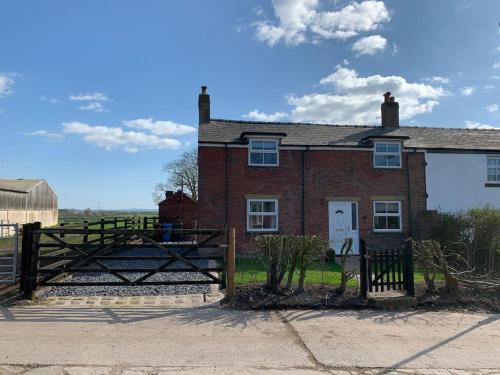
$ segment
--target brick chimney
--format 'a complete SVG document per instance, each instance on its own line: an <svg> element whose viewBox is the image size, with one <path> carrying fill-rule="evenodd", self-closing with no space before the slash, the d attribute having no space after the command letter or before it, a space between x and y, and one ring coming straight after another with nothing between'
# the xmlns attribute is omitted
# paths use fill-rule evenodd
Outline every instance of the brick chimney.
<svg viewBox="0 0 500 375"><path fill-rule="evenodd" d="M209 123L210 121L210 97L207 93L207 86L201 86L201 92L199 95L198 105L199 113L199 124Z"/></svg>
<svg viewBox="0 0 500 375"><path fill-rule="evenodd" d="M399 103L394 101L396 100L394 98L389 91L384 94L384 101L381 106L382 127L387 128L399 128Z"/></svg>
<svg viewBox="0 0 500 375"><path fill-rule="evenodd" d="M174 193L173 191L165 191L165 199L167 199L171 197Z"/></svg>

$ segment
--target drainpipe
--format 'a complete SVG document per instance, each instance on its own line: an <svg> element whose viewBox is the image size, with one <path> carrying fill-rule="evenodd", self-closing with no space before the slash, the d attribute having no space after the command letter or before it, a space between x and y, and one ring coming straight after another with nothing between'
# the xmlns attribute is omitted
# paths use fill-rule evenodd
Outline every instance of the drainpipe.
<svg viewBox="0 0 500 375"><path fill-rule="evenodd" d="M305 190L306 182L305 184L306 163L306 153L309 149L309 146L306 146L306 149L303 151L302 156L302 194L301 211L302 215L301 222L302 231L302 235L305 235Z"/></svg>
<svg viewBox="0 0 500 375"><path fill-rule="evenodd" d="M227 227L228 225L228 207L229 199L228 201L229 185L229 168L230 170L229 163L229 149L227 144L225 144L226 162L225 184L225 223Z"/></svg>
<svg viewBox="0 0 500 375"><path fill-rule="evenodd" d="M411 155L408 151L407 156L407 188L408 208L408 228L409 236L413 238L412 227L412 200L410 181L410 155ZM414 154L415 150L413 150Z"/></svg>

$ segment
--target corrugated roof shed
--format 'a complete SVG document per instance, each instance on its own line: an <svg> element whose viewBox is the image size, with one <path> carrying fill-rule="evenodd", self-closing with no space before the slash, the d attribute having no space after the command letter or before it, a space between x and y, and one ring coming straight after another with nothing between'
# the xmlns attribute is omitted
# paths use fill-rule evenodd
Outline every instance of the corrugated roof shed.
<svg viewBox="0 0 500 375"><path fill-rule="evenodd" d="M45 180L41 179L0 179L0 191L11 191L15 192L26 193L30 191L34 187L40 184Z"/></svg>
<svg viewBox="0 0 500 375"><path fill-rule="evenodd" d="M287 135L282 138L282 145L307 146L342 146L346 147L361 146L367 146L366 139L380 137L391 137L405 139L404 146L414 148L460 150L473 150L500 151L500 130L485 130L458 128L440 128L403 126L393 129L376 126L335 125L292 123L274 123L212 119L209 123L199 125L199 143L247 143L242 137L243 133L281 133Z"/></svg>

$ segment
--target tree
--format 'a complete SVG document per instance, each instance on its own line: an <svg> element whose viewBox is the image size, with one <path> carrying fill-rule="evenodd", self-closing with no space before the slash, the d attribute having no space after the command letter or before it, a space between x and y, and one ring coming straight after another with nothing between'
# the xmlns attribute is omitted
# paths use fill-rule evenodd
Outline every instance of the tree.
<svg viewBox="0 0 500 375"><path fill-rule="evenodd" d="M153 202L158 203L164 199L165 191L172 190L182 190L195 200L198 198L198 166L197 149L193 149L192 151L186 152L178 159L177 159L165 164L161 170L167 174L166 183L159 183L155 186L153 194Z"/></svg>

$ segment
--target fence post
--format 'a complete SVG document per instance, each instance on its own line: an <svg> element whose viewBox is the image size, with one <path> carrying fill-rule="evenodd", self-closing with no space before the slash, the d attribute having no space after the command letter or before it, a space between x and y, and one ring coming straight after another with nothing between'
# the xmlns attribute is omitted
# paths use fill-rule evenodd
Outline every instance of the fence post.
<svg viewBox="0 0 500 375"><path fill-rule="evenodd" d="M234 297L235 293L235 259L236 243L236 239L235 228L231 228L229 232L229 241L227 251L227 267L226 265L227 273L227 278L226 297L230 299Z"/></svg>
<svg viewBox="0 0 500 375"><path fill-rule="evenodd" d="M117 217L114 217L114 229L115 231L113 241L115 242L117 241L117 237L116 230L118 226Z"/></svg>
<svg viewBox="0 0 500 375"><path fill-rule="evenodd" d="M26 290L28 277L29 277L29 271L30 267L29 264L31 251L32 247L31 242L32 244L32 230L33 224L29 223L29 224L23 224L22 237L21 264L20 290L24 295Z"/></svg>
<svg viewBox="0 0 500 375"><path fill-rule="evenodd" d="M88 226L88 221L84 221L83 226L84 231L83 240L83 247L86 252L88 245L88 243L87 245L88 239L88 230L89 224Z"/></svg>
<svg viewBox="0 0 500 375"><path fill-rule="evenodd" d="M104 235L103 231L105 228L105 220L102 218L101 217L100 223L100 227L101 231L100 236L100 244L102 248L104 245Z"/></svg>
<svg viewBox="0 0 500 375"><path fill-rule="evenodd" d="M366 244L365 240L361 239L360 240L360 294L362 298L367 299L368 289L367 261L368 261L367 257Z"/></svg>
<svg viewBox="0 0 500 375"><path fill-rule="evenodd" d="M143 229L146 230L148 229L148 217L145 216L143 219Z"/></svg>
<svg viewBox="0 0 500 375"><path fill-rule="evenodd" d="M412 246L413 241L414 240L410 239L406 242L406 246L404 250L404 280L405 288L407 292L407 295L411 296L415 296L414 279L413 251Z"/></svg>
<svg viewBox="0 0 500 375"><path fill-rule="evenodd" d="M128 219L127 216L124 220L124 229L128 229Z"/></svg>
<svg viewBox="0 0 500 375"><path fill-rule="evenodd" d="M33 299L33 293L37 287L38 273L37 273L39 265L38 265L40 233L33 233L33 231L41 229L41 222L35 222L32 226L32 231L30 231L30 236L29 241L31 245L29 256L29 263L28 276L25 282L26 287L24 293L24 297L27 299Z"/></svg>

